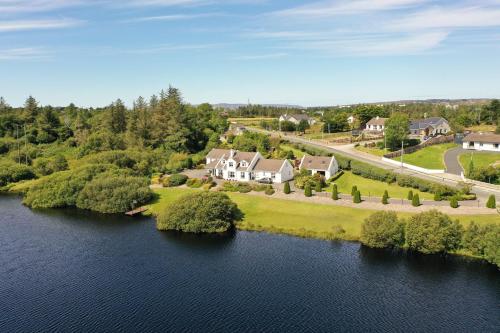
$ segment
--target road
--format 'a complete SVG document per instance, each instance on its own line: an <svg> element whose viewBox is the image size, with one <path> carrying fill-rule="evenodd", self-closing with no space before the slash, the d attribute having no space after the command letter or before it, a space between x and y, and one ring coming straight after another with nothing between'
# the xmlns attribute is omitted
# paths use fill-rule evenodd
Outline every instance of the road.
<svg viewBox="0 0 500 333"><path fill-rule="evenodd" d="M273 132L257 128L247 127L247 130L281 137L291 142L306 144L315 147L321 148L327 151L348 157L352 159L362 161L381 168L392 171L397 174L403 174L453 187L458 187L462 181L461 177L455 174L446 173L437 175L431 175L403 168L396 167L393 165L383 161L378 157L373 155L352 149L354 145L332 146L316 141L306 139L292 135L283 135L277 132ZM488 197L492 194L500 198L500 186L473 181L473 190L479 200L485 203Z"/></svg>
<svg viewBox="0 0 500 333"><path fill-rule="evenodd" d="M445 152L444 159L447 173L449 173L457 175L461 175L464 170L463 169L458 159L459 155L460 155L466 151L462 147L458 147L449 150Z"/></svg>

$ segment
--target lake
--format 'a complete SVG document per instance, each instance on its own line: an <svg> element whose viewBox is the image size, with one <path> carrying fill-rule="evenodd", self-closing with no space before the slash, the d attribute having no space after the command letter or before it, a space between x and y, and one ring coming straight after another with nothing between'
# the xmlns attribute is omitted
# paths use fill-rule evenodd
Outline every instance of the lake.
<svg viewBox="0 0 500 333"><path fill-rule="evenodd" d="M341 331L498 332L500 327L500 271L484 262L454 257L411 255L398 252L371 250L356 243L313 240L261 233L239 232L224 236L200 236L157 232L152 219L120 216L104 216L71 209L34 211L22 206L19 197L0 196L0 332L84 331L89 332L156 332L160 331L237 332L263 331L300 332Z"/></svg>

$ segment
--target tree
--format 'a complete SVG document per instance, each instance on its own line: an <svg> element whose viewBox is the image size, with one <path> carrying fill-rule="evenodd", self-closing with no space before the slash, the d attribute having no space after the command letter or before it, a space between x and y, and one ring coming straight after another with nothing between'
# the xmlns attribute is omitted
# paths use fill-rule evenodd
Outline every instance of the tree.
<svg viewBox="0 0 500 333"><path fill-rule="evenodd" d="M358 191L356 191L353 197L353 202L357 204L361 203L362 199L361 198L361 193L358 189Z"/></svg>
<svg viewBox="0 0 500 333"><path fill-rule="evenodd" d="M363 244L375 248L398 247L403 247L405 240L404 228L404 223L398 219L396 212L390 212L380 211L369 216L364 222L362 226L360 239Z"/></svg>
<svg viewBox="0 0 500 333"><path fill-rule="evenodd" d="M242 214L235 203L225 194L220 192L201 191L203 192L193 193L182 196L173 202L160 213L157 218L157 229L162 231L169 230L175 230L193 233L219 233L226 232L234 226L234 222L242 218Z"/></svg>
<svg viewBox="0 0 500 333"><path fill-rule="evenodd" d="M337 184L335 184L333 185L332 194L332 199L335 200L339 200L338 189Z"/></svg>
<svg viewBox="0 0 500 333"><path fill-rule="evenodd" d="M352 187L351 192L351 196L354 196L356 194L357 190L357 186L355 185L353 186Z"/></svg>
<svg viewBox="0 0 500 333"><path fill-rule="evenodd" d="M38 114L38 103L34 97L30 96L25 100L24 106L23 113L25 121L30 124L33 124Z"/></svg>
<svg viewBox="0 0 500 333"><path fill-rule="evenodd" d="M317 181L315 184L315 191L317 192L321 192L322 190L322 185L320 181Z"/></svg>
<svg viewBox="0 0 500 333"><path fill-rule="evenodd" d="M421 205L418 193L414 195L413 194L412 202L412 206L417 207L419 207Z"/></svg>
<svg viewBox="0 0 500 333"><path fill-rule="evenodd" d="M7 111L11 109L10 105L8 104L4 98L0 96L0 114Z"/></svg>
<svg viewBox="0 0 500 333"><path fill-rule="evenodd" d="M496 209L496 199L495 195L490 195L486 204L486 207L492 209Z"/></svg>
<svg viewBox="0 0 500 333"><path fill-rule="evenodd" d="M401 146L401 142L407 139L407 137L409 130L409 124L410 124L408 116L400 113L396 113L389 118L385 123L385 134L386 142L388 146L391 150L397 150Z"/></svg>
<svg viewBox="0 0 500 333"><path fill-rule="evenodd" d="M410 201L414 199L413 198L414 195L412 190L411 189L408 193L407 199Z"/></svg>
<svg viewBox="0 0 500 333"><path fill-rule="evenodd" d="M117 134L125 132L127 127L126 109L123 103L119 98L115 102L110 105L107 109L107 127L112 133Z"/></svg>
<svg viewBox="0 0 500 333"><path fill-rule="evenodd" d="M436 210L432 210L412 216L407 223L406 230L406 240L410 249L421 252L426 254L447 252L457 250L460 246L462 234L462 228L458 221L452 221L450 217Z"/></svg>
<svg viewBox="0 0 500 333"><path fill-rule="evenodd" d="M310 128L310 125L308 121L303 119L303 120L300 121L298 125L297 123L297 131L304 133L305 133L306 130Z"/></svg>
<svg viewBox="0 0 500 333"><path fill-rule="evenodd" d="M312 195L312 191L310 183L309 182L305 184L304 191L304 195L307 197L311 197Z"/></svg>
<svg viewBox="0 0 500 333"><path fill-rule="evenodd" d="M348 130L349 128L349 123L348 123L346 114L342 113L333 113L335 114L327 113L323 119L324 123L323 128L323 132L328 133L342 132Z"/></svg>
<svg viewBox="0 0 500 333"><path fill-rule="evenodd" d="M389 191L385 190L383 195L382 198L382 204L386 205L390 202L388 202L389 197L388 192Z"/></svg>
<svg viewBox="0 0 500 333"><path fill-rule="evenodd" d="M453 208L458 208L459 206L458 200L454 195L452 198L451 196L450 203L450 207Z"/></svg>
<svg viewBox="0 0 500 333"><path fill-rule="evenodd" d="M496 124L498 120L500 117L500 101L497 99L495 99L491 101L489 105L484 106L484 110L481 115L481 120L484 121L489 124Z"/></svg>
<svg viewBox="0 0 500 333"><path fill-rule="evenodd" d="M284 188L284 192L285 194L289 194L291 193L290 184L288 180L286 183L285 181Z"/></svg>
<svg viewBox="0 0 500 333"><path fill-rule="evenodd" d="M472 177L470 176L473 175L475 170L474 169L474 163L472 157L469 162L469 166L467 174L468 177Z"/></svg>
<svg viewBox="0 0 500 333"><path fill-rule="evenodd" d="M297 129L294 123L290 121L281 121L279 124L279 129L280 127L281 131L288 132L292 132L296 130Z"/></svg>
<svg viewBox="0 0 500 333"><path fill-rule="evenodd" d="M147 147L151 145L151 132L152 128L151 109L143 97L139 97L134 103L133 107L130 113L130 118L128 124L128 131L133 141L137 142L139 146Z"/></svg>

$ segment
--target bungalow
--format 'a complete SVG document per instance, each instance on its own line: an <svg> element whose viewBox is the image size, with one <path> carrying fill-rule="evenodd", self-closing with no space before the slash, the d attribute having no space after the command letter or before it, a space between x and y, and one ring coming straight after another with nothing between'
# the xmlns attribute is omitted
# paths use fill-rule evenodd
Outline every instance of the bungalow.
<svg viewBox="0 0 500 333"><path fill-rule="evenodd" d="M313 125L316 121L312 118L305 114L298 114L292 115L284 114L286 115L281 115L279 119L279 122L288 121L293 123L296 125L297 125L303 120L307 121L310 124L308 125Z"/></svg>
<svg viewBox="0 0 500 333"><path fill-rule="evenodd" d="M323 175L326 179L330 178L338 172L339 168L338 164L335 157L311 156L306 155L302 157L299 169L303 169L311 171L313 175L317 173Z"/></svg>
<svg viewBox="0 0 500 333"><path fill-rule="evenodd" d="M241 152L236 150L218 149L212 149L206 157L206 164L205 169L213 176L227 180L244 181L260 180L266 178L271 180L275 183L281 183L293 179L293 167L288 160L264 159L260 153L256 152Z"/></svg>
<svg viewBox="0 0 500 333"><path fill-rule="evenodd" d="M428 118L416 120L411 121L410 126L410 134L416 136L434 136L442 134L446 134L450 132L451 128L447 120L441 117L431 117Z"/></svg>
<svg viewBox="0 0 500 333"><path fill-rule="evenodd" d="M463 139L463 148L468 150L491 151L500 152L500 135L495 134L491 133L472 133L468 135Z"/></svg>
<svg viewBox="0 0 500 333"><path fill-rule="evenodd" d="M385 123L388 118L382 118L378 116L376 118L372 118L371 120L366 123L366 131L373 131L380 132L384 132L385 128Z"/></svg>

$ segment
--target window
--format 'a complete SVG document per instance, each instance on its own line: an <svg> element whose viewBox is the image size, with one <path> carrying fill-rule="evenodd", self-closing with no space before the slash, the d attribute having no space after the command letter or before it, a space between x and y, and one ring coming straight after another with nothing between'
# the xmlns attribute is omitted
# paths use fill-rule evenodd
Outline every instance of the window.
<svg viewBox="0 0 500 333"><path fill-rule="evenodd" d="M229 172L229 178L235 178L235 172L231 172L233 171Z"/></svg>
<svg viewBox="0 0 500 333"><path fill-rule="evenodd" d="M276 177L275 173L271 173L271 178L273 179L277 178Z"/></svg>
<svg viewBox="0 0 500 333"><path fill-rule="evenodd" d="M240 178L244 179L245 178L245 174L246 173L242 172L241 171Z"/></svg>
<svg viewBox="0 0 500 333"><path fill-rule="evenodd" d="M241 164L242 167L246 167L246 162L244 161L242 161Z"/></svg>
<svg viewBox="0 0 500 333"><path fill-rule="evenodd" d="M233 162L229 162L229 167L233 167Z"/></svg>
<svg viewBox="0 0 500 333"><path fill-rule="evenodd" d="M497 149L499 148L499 144L494 144L494 148Z"/></svg>
<svg viewBox="0 0 500 333"><path fill-rule="evenodd" d="M480 143L480 147L483 147L483 143Z"/></svg>

